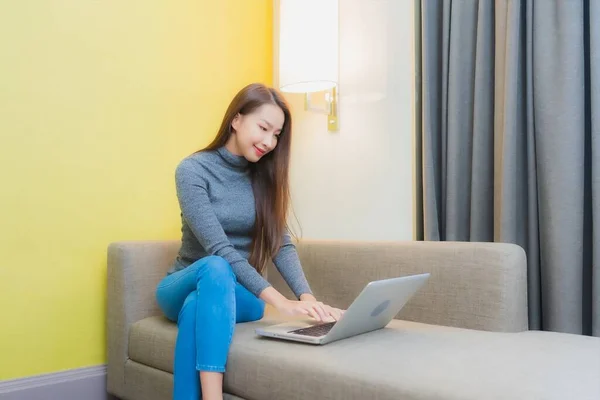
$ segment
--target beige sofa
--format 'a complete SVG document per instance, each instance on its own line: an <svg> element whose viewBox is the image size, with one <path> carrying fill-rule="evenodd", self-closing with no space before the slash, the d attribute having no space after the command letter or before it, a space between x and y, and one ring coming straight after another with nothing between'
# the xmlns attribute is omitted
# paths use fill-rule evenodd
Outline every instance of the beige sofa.
<svg viewBox="0 0 600 400"><path fill-rule="evenodd" d="M237 325L229 357L224 387L228 399L267 400L325 399L330 400L375 399L379 400L502 399L600 399L600 338L544 332L527 332L526 258L521 248L507 244L416 242L329 242L304 240L298 243L298 250L308 279L317 297L334 306L346 308L369 280L426 272L432 273L430 280L385 329L322 346L286 342L256 337L253 329L282 319L269 309L262 321ZM179 243L174 242L123 242L111 244L108 250L108 306L107 313L108 391L120 398L134 400L171 399L173 355L177 326L162 317L154 298L154 289L175 257ZM267 276L275 287L290 295L280 275L271 267Z"/></svg>

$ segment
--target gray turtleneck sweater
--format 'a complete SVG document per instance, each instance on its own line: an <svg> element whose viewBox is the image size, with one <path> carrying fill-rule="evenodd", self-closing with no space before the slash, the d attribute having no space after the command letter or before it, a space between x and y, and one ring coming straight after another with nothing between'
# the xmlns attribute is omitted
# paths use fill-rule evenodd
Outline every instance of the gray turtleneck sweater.
<svg viewBox="0 0 600 400"><path fill-rule="evenodd" d="M215 151L205 151L194 154L181 161L176 170L176 186L182 221L182 244L176 261L169 273L181 270L197 260L209 255L221 256L231 265L237 281L257 296L270 285L248 262L252 239L251 235L255 220L255 201L252 189L247 160L243 157L232 154L224 146ZM279 251L272 261L297 297L311 291L302 269L296 249L288 233L286 233Z"/></svg>

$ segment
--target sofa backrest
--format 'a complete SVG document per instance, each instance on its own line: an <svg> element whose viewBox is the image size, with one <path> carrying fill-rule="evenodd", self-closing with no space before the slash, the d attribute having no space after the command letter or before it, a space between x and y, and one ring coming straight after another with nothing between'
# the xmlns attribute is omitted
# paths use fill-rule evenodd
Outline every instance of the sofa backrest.
<svg viewBox="0 0 600 400"><path fill-rule="evenodd" d="M396 317L402 319L440 325L494 331L522 331L528 329L527 304L526 260L524 250L513 244L457 242L374 242L301 240L296 246L307 278L317 299L336 307L346 309L369 281L427 272L431 274L428 281ZM275 288L293 299L293 295L276 269L271 265L268 270L268 278Z"/></svg>

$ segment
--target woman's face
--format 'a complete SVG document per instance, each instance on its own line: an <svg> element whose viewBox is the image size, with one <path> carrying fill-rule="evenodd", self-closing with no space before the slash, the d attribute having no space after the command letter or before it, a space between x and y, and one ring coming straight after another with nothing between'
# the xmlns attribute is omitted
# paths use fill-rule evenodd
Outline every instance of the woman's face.
<svg viewBox="0 0 600 400"><path fill-rule="evenodd" d="M256 162L275 148L285 120L284 112L278 106L271 104L264 104L251 113L244 115L238 114L232 122L232 127L234 131L227 144L227 148L234 154L244 156L249 162Z"/></svg>

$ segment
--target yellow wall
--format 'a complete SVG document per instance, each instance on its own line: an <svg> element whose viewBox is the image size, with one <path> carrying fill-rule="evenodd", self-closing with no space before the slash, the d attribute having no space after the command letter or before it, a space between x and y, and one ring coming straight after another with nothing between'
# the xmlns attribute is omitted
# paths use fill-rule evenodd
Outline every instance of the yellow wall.
<svg viewBox="0 0 600 400"><path fill-rule="evenodd" d="M59 0L47 1L17 0L0 2L0 260L0 380L105 363L104 309L107 244L115 240L179 238L179 221L173 178L175 163L211 139L230 99L240 87L252 81L272 82L272 0L180 0L176 1L154 0Z"/></svg>

